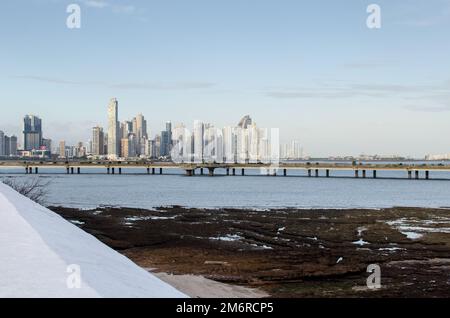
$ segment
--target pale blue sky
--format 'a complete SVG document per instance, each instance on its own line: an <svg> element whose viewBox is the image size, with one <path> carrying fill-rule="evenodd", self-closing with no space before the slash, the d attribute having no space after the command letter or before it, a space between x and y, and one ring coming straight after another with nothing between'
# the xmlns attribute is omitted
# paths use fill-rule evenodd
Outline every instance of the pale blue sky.
<svg viewBox="0 0 450 318"><path fill-rule="evenodd" d="M106 125L106 107L111 96L119 99L121 120L129 119L140 111L147 117L152 134L161 131L165 121L192 123L196 118L222 126L237 123L242 116L250 114L261 127L280 127L282 140L299 139L308 153L315 156L370 153L422 156L428 153L450 153L450 0L393 0L373 1L351 0L195 0L124 1L104 0L5 0L0 9L0 94L1 100L0 131L19 134L22 115L33 113L42 117L46 136L56 141L64 139L72 143L90 138L90 127L96 124ZM77 30L66 29L66 5L77 2L82 7L82 28ZM382 11L382 29L368 30L366 7L372 3L380 4Z"/></svg>

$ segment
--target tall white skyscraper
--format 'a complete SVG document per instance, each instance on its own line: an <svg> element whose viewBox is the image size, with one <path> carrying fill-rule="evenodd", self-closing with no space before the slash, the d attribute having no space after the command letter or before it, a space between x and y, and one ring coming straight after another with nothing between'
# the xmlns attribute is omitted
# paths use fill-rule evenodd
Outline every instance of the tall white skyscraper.
<svg viewBox="0 0 450 318"><path fill-rule="evenodd" d="M113 98L110 102L108 108L108 157L111 159L117 159L120 155L120 127L118 117L118 103L117 99Z"/></svg>
<svg viewBox="0 0 450 318"><path fill-rule="evenodd" d="M228 126L223 128L223 145L224 159L226 163L235 163L236 161L236 139L235 130L232 126Z"/></svg>
<svg viewBox="0 0 450 318"><path fill-rule="evenodd" d="M293 140L291 143L289 156L288 158L296 160L301 158L302 156L302 152L300 142L296 140Z"/></svg>
<svg viewBox="0 0 450 318"><path fill-rule="evenodd" d="M173 146L171 150L171 156L173 161L178 163L185 162L192 162L192 135L191 131L186 128L184 124L177 124L172 130L172 140Z"/></svg>
<svg viewBox="0 0 450 318"><path fill-rule="evenodd" d="M240 163L245 163L248 161L249 157L249 138L248 129L245 129L240 127L236 127L235 131L236 139L236 144L237 162Z"/></svg>
<svg viewBox="0 0 450 318"><path fill-rule="evenodd" d="M270 163L271 147L269 132L269 130L265 128L261 128L263 129L259 129L259 139L258 144L259 142L258 151L258 161L264 163Z"/></svg>
<svg viewBox="0 0 450 318"><path fill-rule="evenodd" d="M216 129L214 126L210 125L205 127L204 132L204 138L203 157L204 161L210 163L223 163L224 156L223 155L223 134L221 129Z"/></svg>
<svg viewBox="0 0 450 318"><path fill-rule="evenodd" d="M290 142L292 143L281 145L280 149L281 153L281 157L282 159L293 160L298 160L302 158L303 158L303 151L300 142L296 140L294 140Z"/></svg>
<svg viewBox="0 0 450 318"><path fill-rule="evenodd" d="M248 136L248 158L250 163L254 163L258 162L259 158L259 131L255 123L253 123L248 126L247 130Z"/></svg>

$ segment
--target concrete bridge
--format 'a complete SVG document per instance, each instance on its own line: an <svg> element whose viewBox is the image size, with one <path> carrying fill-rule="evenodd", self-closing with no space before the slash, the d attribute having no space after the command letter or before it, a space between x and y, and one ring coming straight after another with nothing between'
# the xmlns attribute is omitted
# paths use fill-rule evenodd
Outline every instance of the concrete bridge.
<svg viewBox="0 0 450 318"><path fill-rule="evenodd" d="M281 163L276 165L257 163L180 163L164 162L142 161L67 161L35 161L8 160L4 161L0 161L0 171L3 169L13 169L22 168L25 174L39 174L41 169L54 169L63 174L80 174L88 169L104 169L106 174L121 174L130 168L137 169L141 169L148 174L163 174L164 170L173 169L179 169L185 171L186 176L194 176L195 174L214 176L217 169L224 169L227 175L237 176L238 175L245 176L247 170L259 170L260 174L271 176L288 176L290 171L299 170L306 171L308 177L333 177L333 172L340 171L351 171L354 178L372 178L376 179L378 171L401 171L405 173L405 178L412 179L430 179L430 172L450 172L450 165L416 164L412 163L400 164L367 163L363 164L339 163Z"/></svg>

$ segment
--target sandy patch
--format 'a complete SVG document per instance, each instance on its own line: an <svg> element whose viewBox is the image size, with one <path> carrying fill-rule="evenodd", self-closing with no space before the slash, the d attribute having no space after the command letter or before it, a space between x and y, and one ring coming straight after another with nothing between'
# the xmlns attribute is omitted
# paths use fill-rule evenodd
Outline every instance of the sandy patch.
<svg viewBox="0 0 450 318"><path fill-rule="evenodd" d="M165 273L158 273L152 272L152 274L182 292L193 298L263 298L271 296L260 290L239 286L226 284L214 281L201 276L191 275L172 275Z"/></svg>

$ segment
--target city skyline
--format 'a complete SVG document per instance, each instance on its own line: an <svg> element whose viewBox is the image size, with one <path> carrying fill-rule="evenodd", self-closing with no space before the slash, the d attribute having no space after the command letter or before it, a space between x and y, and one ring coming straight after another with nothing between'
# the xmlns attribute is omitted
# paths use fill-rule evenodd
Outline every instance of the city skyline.
<svg viewBox="0 0 450 318"><path fill-rule="evenodd" d="M257 5L234 0L219 4L204 0L163 2L127 1L119 5L114 1L98 1L104 5L96 6L90 1L79 0L83 22L80 30L69 30L65 25L67 4L73 2L62 0L38 0L29 2L29 10L22 10L20 3L11 1L4 4L0 19L7 27L0 30L5 49L0 52L2 102L6 105L0 120L1 129L17 136L22 129L17 115L33 112L45 119L54 140L66 139L70 144L89 139L89 130L96 125L106 126L103 104L111 95L121 99L123 118L130 118L140 112L147 114L149 127L156 131L164 130L164 120L191 122L197 119L214 122L223 127L244 114L252 114L262 126L282 128L283 142L299 138L309 154L321 157L333 155L358 155L362 153L398 154L422 157L426 154L448 152L450 147L444 136L450 135L449 119L450 81L450 44L448 30L450 23L450 3L445 0L434 0L426 3L416 0L394 2L385 0L377 1L382 11L382 28L375 30L367 29L367 3L356 1L342 2L321 0L308 3L288 0L281 7L277 1L260 1Z"/></svg>
<svg viewBox="0 0 450 318"><path fill-rule="evenodd" d="M119 102L117 98L111 98L107 107L107 113L108 123L106 129L98 125L91 128L91 138L86 142L77 142L75 146L67 144L65 140L60 140L56 148L51 138L44 138L44 133L42 119L34 115L25 115L23 119L22 144L18 144L16 136L8 137L0 129L0 157L44 158L91 158L115 160L132 158L151 159L170 159L174 161L195 162L209 161L214 162L278 162L280 158L289 159L302 159L303 151L297 139L287 144L280 145L279 129L270 129L258 127L249 115L242 117L238 124L220 128L209 122L195 121L191 132L184 123L179 123L172 127L172 121L166 121L164 130L152 138L148 133L147 121L142 113L129 120L121 121L119 115Z"/></svg>
<svg viewBox="0 0 450 318"><path fill-rule="evenodd" d="M35 115L24 115L23 120L23 128L18 138L16 134L9 134L0 128L0 133L5 139L0 141L0 146L4 147L12 137L14 149L31 153L31 149L42 154L48 151L61 157L83 157L87 155L105 156L111 159L141 157L155 158L162 157L170 157L172 142L176 140L172 138L172 121L165 121L165 129L152 135L149 128L147 131L147 121L141 112L130 120L120 120L119 111L119 103L117 98L111 98L107 108L107 123L104 127L100 125L91 127L89 136L85 141L67 142L67 139L57 140L50 138L44 138L42 119ZM362 160L381 159L401 159L449 160L450 156L449 152L429 153L416 157L394 153L360 153L356 155L352 154L332 154L324 157L311 155L305 151L298 138L287 142L281 142L279 137L279 155L281 159L324 158L335 159L358 158ZM197 123L202 125L201 131L206 137L208 127L216 128L213 123L194 120L192 127L192 136L198 135ZM235 127L248 128L252 123L252 118L248 115L244 115ZM109 151L112 140L109 131L117 130L117 150ZM149 154L155 146L142 141L143 139L150 142L158 142L158 156ZM187 126L182 121L175 124L174 130L181 128L185 130ZM30 135L35 147L26 147L26 141ZM223 134L229 129L234 129L232 125L227 125L223 127ZM4 149L0 154L9 154L13 155L14 151ZM123 145L125 141L127 151L123 153ZM129 137L135 140L123 140ZM112 130L111 124L117 127ZM194 141L193 147L198 148ZM55 147L54 141L59 141ZM133 142L133 148L128 143ZM198 158L198 154L192 153Z"/></svg>

